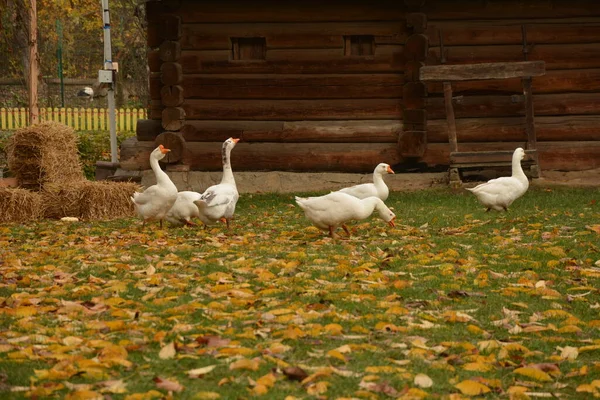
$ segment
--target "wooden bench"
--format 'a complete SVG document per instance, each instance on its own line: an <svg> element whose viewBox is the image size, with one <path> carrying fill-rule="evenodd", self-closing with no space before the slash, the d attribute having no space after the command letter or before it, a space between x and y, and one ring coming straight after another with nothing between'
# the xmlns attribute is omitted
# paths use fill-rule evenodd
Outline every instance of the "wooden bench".
<svg viewBox="0 0 600 400"><path fill-rule="evenodd" d="M450 184L455 187L461 185L460 174L460 169L478 169L503 166L510 166L514 150L460 152L458 147L455 118L453 104L453 95L451 83L456 81L522 78L523 94L525 109L525 122L527 138L526 148L525 148L528 159L522 162L523 166L529 169L531 176L536 178L540 176L535 130L532 88L532 77L545 75L545 61L524 61L522 62L491 63L452 65L424 66L420 70L420 81L425 82L443 82L445 106L450 147Z"/></svg>

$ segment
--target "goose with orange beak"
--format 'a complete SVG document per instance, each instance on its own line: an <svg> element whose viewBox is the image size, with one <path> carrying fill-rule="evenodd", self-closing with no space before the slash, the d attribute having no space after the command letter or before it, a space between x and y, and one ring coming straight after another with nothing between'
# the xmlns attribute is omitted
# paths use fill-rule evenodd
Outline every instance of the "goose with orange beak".
<svg viewBox="0 0 600 400"><path fill-rule="evenodd" d="M139 216L143 221L142 227L148 221L154 220L159 221L160 228L162 228L162 222L177 199L177 188L166 173L160 168L159 161L165 157L170 150L162 145L160 145L152 151L149 158L151 167L155 175L156 183L143 191L134 193L131 199Z"/></svg>

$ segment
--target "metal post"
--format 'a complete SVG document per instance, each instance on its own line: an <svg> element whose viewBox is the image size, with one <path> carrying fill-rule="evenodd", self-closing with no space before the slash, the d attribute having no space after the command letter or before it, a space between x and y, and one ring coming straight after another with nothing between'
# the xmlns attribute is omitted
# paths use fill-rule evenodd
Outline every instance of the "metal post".
<svg viewBox="0 0 600 400"><path fill-rule="evenodd" d="M63 69L62 48L63 36L62 25L61 21L57 19L56 23L58 38L58 47L57 51L58 67L58 72L60 83L60 89L61 107L63 108L65 107L64 94L64 76Z"/></svg>
<svg viewBox="0 0 600 400"><path fill-rule="evenodd" d="M116 163L117 161L117 148L116 125L114 84L115 75L113 71L113 78L108 87L108 92L107 96L108 98L109 118L110 136L111 158L111 162ZM114 70L113 66L112 57L110 29L110 21L108 0L101 0L102 4L104 37L104 70Z"/></svg>

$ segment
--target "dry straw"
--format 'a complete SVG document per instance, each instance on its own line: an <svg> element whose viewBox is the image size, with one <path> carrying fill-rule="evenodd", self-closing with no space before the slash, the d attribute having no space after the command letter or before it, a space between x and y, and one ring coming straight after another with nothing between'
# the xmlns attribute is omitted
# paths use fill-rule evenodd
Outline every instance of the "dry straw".
<svg viewBox="0 0 600 400"><path fill-rule="evenodd" d="M38 219L42 217L44 212L42 197L39 193L30 191L25 189L13 188L0 188L0 223L20 223Z"/></svg>
<svg viewBox="0 0 600 400"><path fill-rule="evenodd" d="M49 218L76 217L85 220L102 220L131 217L135 215L135 209L129 197L140 188L138 184L128 182L81 181L72 182L67 185L49 184L45 185L42 194L45 205L45 211L44 216Z"/></svg>
<svg viewBox="0 0 600 400"><path fill-rule="evenodd" d="M60 183L65 186L71 182L84 180L84 174L79 157L77 143L77 136L72 128L60 123L52 121L49 121L20 129L13 134L8 146L8 166L19 182L20 187L35 190L41 190L46 183Z"/></svg>

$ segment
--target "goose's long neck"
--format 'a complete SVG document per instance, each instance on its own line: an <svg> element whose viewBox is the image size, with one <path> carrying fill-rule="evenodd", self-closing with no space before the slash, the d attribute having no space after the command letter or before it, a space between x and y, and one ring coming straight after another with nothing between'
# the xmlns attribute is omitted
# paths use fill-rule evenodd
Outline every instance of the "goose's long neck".
<svg viewBox="0 0 600 400"><path fill-rule="evenodd" d="M362 206L358 211L358 217L361 219L365 219L369 217L382 201L378 198L374 197L367 197L369 198L362 199L361 202Z"/></svg>
<svg viewBox="0 0 600 400"><path fill-rule="evenodd" d="M382 174L378 171L374 171L373 176L373 181L376 187L380 187L380 186L384 185L384 182Z"/></svg>
<svg viewBox="0 0 600 400"><path fill-rule="evenodd" d="M512 176L521 180L523 180L527 181L527 178L522 168L521 163L520 155L516 154L513 155L512 164Z"/></svg>
<svg viewBox="0 0 600 400"><path fill-rule="evenodd" d="M151 168L155 174L156 180L158 184L162 184L166 183L171 180L170 179L166 173L160 168L159 161L154 157L150 157L150 162Z"/></svg>
<svg viewBox="0 0 600 400"><path fill-rule="evenodd" d="M230 161L231 147L227 146L223 149L222 153L223 173L221 183L235 184L235 180L233 174Z"/></svg>

